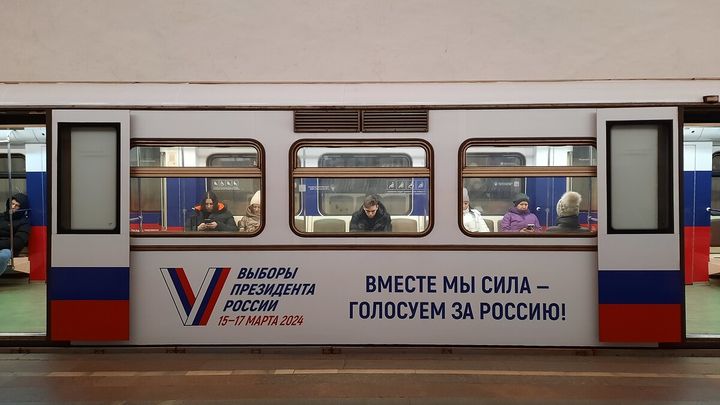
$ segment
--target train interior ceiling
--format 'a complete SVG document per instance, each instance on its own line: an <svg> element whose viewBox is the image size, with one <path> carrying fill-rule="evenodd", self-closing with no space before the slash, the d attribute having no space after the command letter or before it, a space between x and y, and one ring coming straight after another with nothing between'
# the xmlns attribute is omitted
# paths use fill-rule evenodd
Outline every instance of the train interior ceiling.
<svg viewBox="0 0 720 405"><path fill-rule="evenodd" d="M0 111L0 198L4 201L16 193L28 194L31 200L25 212L31 226L29 244L12 261L7 271L0 276L0 339L43 339L47 333L47 291L46 287L47 255L47 213L46 140L46 115L45 111L29 112ZM686 112L684 116L683 140L684 148L683 159L684 171L683 175L684 243L686 334L687 338L720 338L720 243L720 110L695 114ZM250 200L251 192L244 199Z"/></svg>

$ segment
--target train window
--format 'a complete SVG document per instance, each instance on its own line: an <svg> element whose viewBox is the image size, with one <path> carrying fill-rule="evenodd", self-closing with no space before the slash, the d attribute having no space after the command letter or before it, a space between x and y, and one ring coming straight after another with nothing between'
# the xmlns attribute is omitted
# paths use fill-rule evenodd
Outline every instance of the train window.
<svg viewBox="0 0 720 405"><path fill-rule="evenodd" d="M343 234L350 236L400 234L423 235L429 227L430 215L430 146L423 141L397 141L375 140L370 147L368 141L299 141L292 149L293 163L294 215L293 228L302 235ZM377 207L377 214L370 208L371 214L366 210L368 204L372 207ZM386 217L390 218L391 226L385 226ZM390 232L376 233L381 230Z"/></svg>
<svg viewBox="0 0 720 405"><path fill-rule="evenodd" d="M711 208L720 207L720 152L714 152L712 156L712 174L711 197Z"/></svg>
<svg viewBox="0 0 720 405"><path fill-rule="evenodd" d="M261 148L253 142L243 141L234 142L214 141L211 146L205 142L201 145L186 144L178 146L178 142L135 141L131 150L131 229L133 235L165 235L170 234L204 236L253 235L260 231L262 224L262 159ZM206 206L206 197L215 195L214 204Z"/></svg>
<svg viewBox="0 0 720 405"><path fill-rule="evenodd" d="M522 231L522 235L557 235L583 233L591 234L596 230L597 217L596 151L592 140L543 140L543 144L514 140L469 140L461 146L462 166L462 200L468 200L468 205L461 201L459 211L460 228L466 233L473 236L495 235L499 232ZM578 192L581 200L570 210L562 210L559 215L558 202L566 191ZM507 216L515 222L502 220L522 193L528 198L528 213L521 212L516 216ZM576 217L570 218L569 212L577 213ZM565 198L576 198L574 193Z"/></svg>
<svg viewBox="0 0 720 405"><path fill-rule="evenodd" d="M10 158L11 168L11 176L8 172L8 154L0 154L0 180L3 180L3 185L0 189L0 202L3 202L10 198L11 194L22 193L27 193L25 159L24 155L17 153L12 153ZM7 186L7 180L12 176L12 181L9 190Z"/></svg>

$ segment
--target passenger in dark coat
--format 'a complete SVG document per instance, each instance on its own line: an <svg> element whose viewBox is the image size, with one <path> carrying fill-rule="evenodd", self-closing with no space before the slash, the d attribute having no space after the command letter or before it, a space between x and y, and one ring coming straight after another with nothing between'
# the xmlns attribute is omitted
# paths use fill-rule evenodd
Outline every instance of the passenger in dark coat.
<svg viewBox="0 0 720 405"><path fill-rule="evenodd" d="M373 194L365 197L362 207L352 215L350 223L350 232L392 232L391 218L384 206L379 200L379 196Z"/></svg>
<svg viewBox="0 0 720 405"><path fill-rule="evenodd" d="M581 227L579 224L579 206L582 199L579 193L572 191L568 191L561 197L556 206L557 216L558 214L557 226L548 228L546 232L551 233L587 233L591 232L589 229Z"/></svg>
<svg viewBox="0 0 720 405"><path fill-rule="evenodd" d="M19 193L14 195L6 201L6 211L0 217L0 275L5 272L12 257L17 255L21 250L27 246L29 240L31 227L27 214L28 210L28 200L25 194ZM12 253L10 250L11 245L10 240L11 236L10 219L12 216Z"/></svg>
<svg viewBox="0 0 720 405"><path fill-rule="evenodd" d="M200 202L193 209L192 215L187 219L185 227L185 231L214 231L237 232L238 230L233 214L228 210L224 203L218 201L217 196L212 192L206 192Z"/></svg>

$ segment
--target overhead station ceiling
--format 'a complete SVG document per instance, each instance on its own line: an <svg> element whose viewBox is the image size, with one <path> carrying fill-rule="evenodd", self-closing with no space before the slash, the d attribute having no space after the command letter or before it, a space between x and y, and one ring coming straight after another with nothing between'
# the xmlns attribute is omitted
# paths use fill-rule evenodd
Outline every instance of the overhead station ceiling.
<svg viewBox="0 0 720 405"><path fill-rule="evenodd" d="M716 124L688 125L684 126L683 141L712 141L715 143L720 143L720 123Z"/></svg>

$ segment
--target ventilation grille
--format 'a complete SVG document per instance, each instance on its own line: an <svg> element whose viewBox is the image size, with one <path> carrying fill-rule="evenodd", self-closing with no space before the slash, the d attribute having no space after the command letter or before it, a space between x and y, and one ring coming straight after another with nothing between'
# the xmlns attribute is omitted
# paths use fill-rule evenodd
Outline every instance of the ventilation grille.
<svg viewBox="0 0 720 405"><path fill-rule="evenodd" d="M360 132L360 111L354 110L339 110L321 111L314 110L310 111L294 111L294 132Z"/></svg>
<svg viewBox="0 0 720 405"><path fill-rule="evenodd" d="M363 132L428 132L428 110L409 110L405 111L389 110L385 111L363 111L362 118L362 126Z"/></svg>
<svg viewBox="0 0 720 405"><path fill-rule="evenodd" d="M295 132L389 132L429 132L428 110L378 110L374 111L356 110L329 110L325 111L309 110L307 111L294 111L294 128Z"/></svg>

